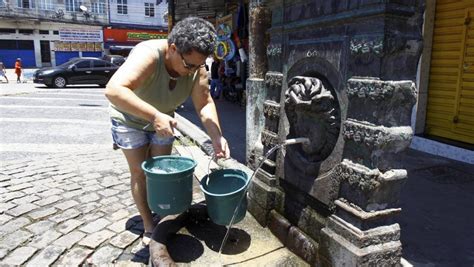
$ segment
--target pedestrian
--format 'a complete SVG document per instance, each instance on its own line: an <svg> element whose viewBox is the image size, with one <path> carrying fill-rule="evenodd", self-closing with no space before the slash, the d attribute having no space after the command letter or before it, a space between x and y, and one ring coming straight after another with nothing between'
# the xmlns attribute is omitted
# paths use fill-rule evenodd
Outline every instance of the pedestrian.
<svg viewBox="0 0 474 267"><path fill-rule="evenodd" d="M214 60L211 66L211 83L210 88L211 96L215 99L219 99L222 88L221 76L219 70L220 64L221 66L221 61L215 56L214 55Z"/></svg>
<svg viewBox="0 0 474 267"><path fill-rule="evenodd" d="M0 63L0 76L1 76L5 78L7 83L9 82L7 77L6 74L6 69L3 62L1 60Z"/></svg>
<svg viewBox="0 0 474 267"><path fill-rule="evenodd" d="M22 69L21 58L17 58L15 64L15 72L17 76L17 83L21 83L21 82L20 78L22 73Z"/></svg>
<svg viewBox="0 0 474 267"><path fill-rule="evenodd" d="M212 141L214 151L216 158L226 158L230 157L230 151L226 140L222 134L214 102L209 93L209 87L207 73L204 67L205 60L214 50L216 39L215 30L211 23L197 17L189 17L177 23L173 28L167 40L149 40L137 44L128 57L127 61L120 67L107 84L105 93L110 102L111 129L114 143L122 150L128 163L131 174L131 191L144 225L144 233L142 240L144 246L148 244L155 225L147 202L145 174L141 168L141 163L149 157L161 155L167 155L171 153L174 139L174 132L177 122L174 118L174 110L190 96L197 112ZM171 259L163 243L165 256Z"/></svg>

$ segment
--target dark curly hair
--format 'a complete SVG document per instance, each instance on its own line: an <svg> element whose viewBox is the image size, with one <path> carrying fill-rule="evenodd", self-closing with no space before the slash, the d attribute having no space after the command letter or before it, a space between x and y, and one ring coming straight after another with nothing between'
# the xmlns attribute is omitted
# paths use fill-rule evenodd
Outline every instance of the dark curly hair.
<svg viewBox="0 0 474 267"><path fill-rule="evenodd" d="M193 50L203 55L207 56L213 53L217 37L216 36L216 31L213 25L209 22L203 19L196 17L188 17L178 22L173 28L168 37L168 44L174 43L180 53L188 54L192 52Z"/></svg>

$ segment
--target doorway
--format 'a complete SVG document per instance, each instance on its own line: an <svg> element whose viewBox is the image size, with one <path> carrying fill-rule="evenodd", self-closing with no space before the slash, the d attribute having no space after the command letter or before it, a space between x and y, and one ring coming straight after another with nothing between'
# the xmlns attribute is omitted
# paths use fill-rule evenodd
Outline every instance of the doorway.
<svg viewBox="0 0 474 267"><path fill-rule="evenodd" d="M40 45L41 57L42 66L51 66L51 57L50 42L48 41L40 41Z"/></svg>

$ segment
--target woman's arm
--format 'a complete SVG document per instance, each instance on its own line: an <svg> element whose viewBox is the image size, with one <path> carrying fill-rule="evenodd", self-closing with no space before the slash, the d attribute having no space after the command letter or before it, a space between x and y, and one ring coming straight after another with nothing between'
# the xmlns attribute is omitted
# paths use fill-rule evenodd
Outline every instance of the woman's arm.
<svg viewBox="0 0 474 267"><path fill-rule="evenodd" d="M172 127L176 125L174 119L167 115L160 112L153 106L136 96L132 91L140 87L145 79L151 76L156 69L157 55L152 49L144 45L137 45L125 62L116 72L109 81L106 87L105 94L109 101L121 110L125 112L141 118L148 121L152 122L156 131L162 136L172 136L173 132Z"/></svg>
<svg viewBox="0 0 474 267"><path fill-rule="evenodd" d="M196 112L199 116L204 126L212 141L216 157L221 158L226 158L230 157L230 152L227 141L225 139L222 135L222 133L215 105L213 100L209 92L209 88L207 74L204 68L199 68L199 79L194 86L192 92L192 98L195 108Z"/></svg>

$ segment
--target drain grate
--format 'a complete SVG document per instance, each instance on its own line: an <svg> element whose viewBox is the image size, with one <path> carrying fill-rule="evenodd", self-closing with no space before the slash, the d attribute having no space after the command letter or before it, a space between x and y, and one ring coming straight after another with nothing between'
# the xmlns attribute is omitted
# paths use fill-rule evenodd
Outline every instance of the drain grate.
<svg viewBox="0 0 474 267"><path fill-rule="evenodd" d="M426 179L433 182L440 184L464 184L474 182L474 174L467 173L455 168L444 165L440 166L436 166L423 169L416 170L411 173L420 176Z"/></svg>

